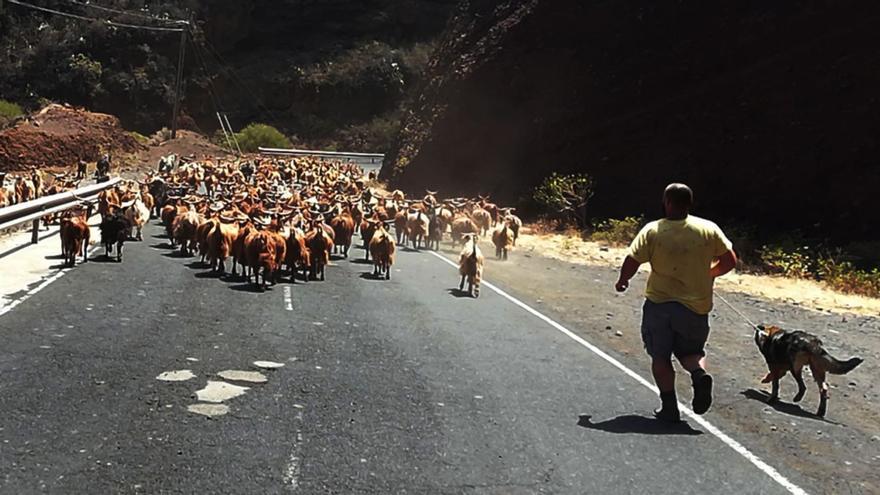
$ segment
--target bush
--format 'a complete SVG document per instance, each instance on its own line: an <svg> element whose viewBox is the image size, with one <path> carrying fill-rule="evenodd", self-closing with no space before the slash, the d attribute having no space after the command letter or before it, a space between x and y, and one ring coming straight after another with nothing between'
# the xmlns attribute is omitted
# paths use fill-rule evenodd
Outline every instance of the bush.
<svg viewBox="0 0 880 495"><path fill-rule="evenodd" d="M636 236L645 223L643 215L638 217L627 217L623 219L610 219L598 223L594 226L593 230L588 236L589 240L606 243L610 245L619 246L628 245Z"/></svg>
<svg viewBox="0 0 880 495"><path fill-rule="evenodd" d="M580 173L562 175L555 173L548 177L535 189L533 197L538 203L551 212L576 222L579 227L586 227L586 206L593 193L592 189L593 183L592 178L586 174Z"/></svg>
<svg viewBox="0 0 880 495"><path fill-rule="evenodd" d="M856 269L850 262L840 261L834 257L824 257L817 262L817 274L822 281L832 288L841 292L861 295L875 298L880 297L880 271L876 268L869 271Z"/></svg>
<svg viewBox="0 0 880 495"><path fill-rule="evenodd" d="M142 134L135 131L130 131L129 134L138 142L143 145L148 145L151 139L147 137Z"/></svg>
<svg viewBox="0 0 880 495"><path fill-rule="evenodd" d="M270 125L257 123L252 123L235 135L238 141L240 147L243 152L257 152L259 147L285 148L289 148L291 144L288 138L283 135L280 131Z"/></svg>
<svg viewBox="0 0 880 495"><path fill-rule="evenodd" d="M807 247L798 247L794 248L783 246L765 246L760 250L761 268L768 272L794 278L810 278L814 272L814 257Z"/></svg>
<svg viewBox="0 0 880 495"><path fill-rule="evenodd" d="M25 114L22 109L19 105L5 100L0 100L0 118L8 119L10 120L18 117Z"/></svg>

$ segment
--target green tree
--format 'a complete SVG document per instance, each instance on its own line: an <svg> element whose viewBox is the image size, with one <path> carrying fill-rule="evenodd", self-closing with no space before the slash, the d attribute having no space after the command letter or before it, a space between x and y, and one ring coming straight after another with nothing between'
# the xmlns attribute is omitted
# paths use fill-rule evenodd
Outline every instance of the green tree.
<svg viewBox="0 0 880 495"><path fill-rule="evenodd" d="M587 224L586 208L589 200L593 195L593 181L589 175L582 173L577 173L561 175L555 172L546 178L535 190L533 197L540 204L552 212L569 220L574 220L580 228L584 228Z"/></svg>
<svg viewBox="0 0 880 495"><path fill-rule="evenodd" d="M243 152L257 152L259 147L288 148L291 146L290 140L278 130L270 125L258 123L251 123L235 135Z"/></svg>

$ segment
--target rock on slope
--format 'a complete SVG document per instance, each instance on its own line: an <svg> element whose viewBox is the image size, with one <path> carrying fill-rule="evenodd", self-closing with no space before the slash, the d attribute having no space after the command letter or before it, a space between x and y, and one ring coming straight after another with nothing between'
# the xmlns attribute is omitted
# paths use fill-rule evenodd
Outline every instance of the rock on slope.
<svg viewBox="0 0 880 495"><path fill-rule="evenodd" d="M423 89L411 99L402 132L383 166L382 176L398 186L418 192L428 186L449 194L491 193L507 203L528 196L531 188L552 171L587 171L598 181L591 213L597 217L659 212L659 190L673 179L694 185L702 214L760 225L768 229L793 228L850 238L878 238L872 224L880 175L872 172L878 153L880 54L876 49L880 36L872 24L880 6L853 2L697 2L535 0L506 2L462 1L430 66Z"/></svg>

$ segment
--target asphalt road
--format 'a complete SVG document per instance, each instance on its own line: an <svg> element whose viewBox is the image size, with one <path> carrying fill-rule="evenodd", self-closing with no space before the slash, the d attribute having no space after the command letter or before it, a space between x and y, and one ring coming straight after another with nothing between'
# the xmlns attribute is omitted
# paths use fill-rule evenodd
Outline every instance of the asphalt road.
<svg viewBox="0 0 880 495"><path fill-rule="evenodd" d="M0 355L0 493L570 493L788 493L777 482L700 425L664 426L649 418L657 397L648 389L550 325L485 286L480 300L458 297L456 270L429 253L401 252L390 282L370 279L371 266L350 260L335 261L325 282L283 283L261 294L243 282L214 278L192 258L181 258L167 249L157 225L147 228L144 243L127 243L125 263L95 261L79 266L0 317L3 345ZM250 387L243 395L224 401L230 412L211 418L187 411L202 388L222 370L252 370L257 359L284 363L282 368L264 371L267 384L234 383ZM180 383L156 380L162 372L189 369L196 377ZM798 483L797 473L782 473ZM0 261L0 271L14 270ZM564 324L564 315L550 315Z"/></svg>

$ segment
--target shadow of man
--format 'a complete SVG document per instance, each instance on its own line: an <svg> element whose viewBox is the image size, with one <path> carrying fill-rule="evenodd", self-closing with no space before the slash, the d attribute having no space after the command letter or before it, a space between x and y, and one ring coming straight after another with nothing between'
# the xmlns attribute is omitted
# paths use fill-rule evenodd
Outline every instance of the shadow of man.
<svg viewBox="0 0 880 495"><path fill-rule="evenodd" d="M594 423L591 415L580 415L577 425L585 428L619 434L673 435L700 435L704 432L692 428L687 422L672 423L637 415L623 415L603 421Z"/></svg>

